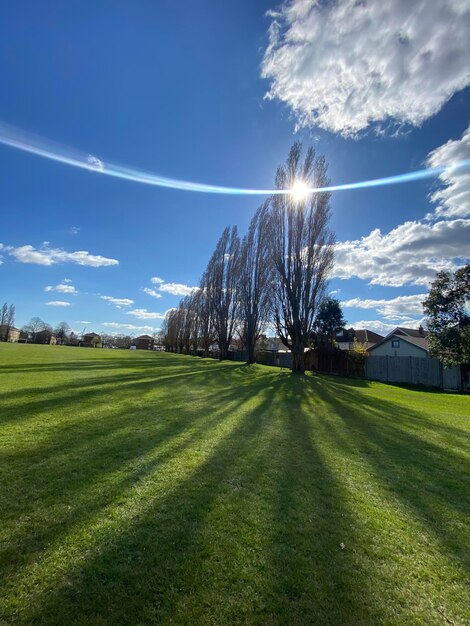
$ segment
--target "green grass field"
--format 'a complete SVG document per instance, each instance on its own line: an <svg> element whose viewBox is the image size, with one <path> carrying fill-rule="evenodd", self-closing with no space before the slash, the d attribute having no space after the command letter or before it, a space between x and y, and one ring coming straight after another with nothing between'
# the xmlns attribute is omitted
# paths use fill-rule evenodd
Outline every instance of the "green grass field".
<svg viewBox="0 0 470 626"><path fill-rule="evenodd" d="M470 598L468 589L470 397L337 378L314 376L294 377L286 370L158 353L0 344L0 624L185 624L452 625L469 624Z"/></svg>

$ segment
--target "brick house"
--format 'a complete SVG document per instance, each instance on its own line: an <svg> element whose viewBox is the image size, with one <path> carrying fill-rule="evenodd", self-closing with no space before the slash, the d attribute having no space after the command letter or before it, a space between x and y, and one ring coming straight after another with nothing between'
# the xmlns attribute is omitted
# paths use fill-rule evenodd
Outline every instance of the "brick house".
<svg viewBox="0 0 470 626"><path fill-rule="evenodd" d="M155 339L152 337L148 335L141 335L134 340L135 347L139 350L153 350L155 345Z"/></svg>

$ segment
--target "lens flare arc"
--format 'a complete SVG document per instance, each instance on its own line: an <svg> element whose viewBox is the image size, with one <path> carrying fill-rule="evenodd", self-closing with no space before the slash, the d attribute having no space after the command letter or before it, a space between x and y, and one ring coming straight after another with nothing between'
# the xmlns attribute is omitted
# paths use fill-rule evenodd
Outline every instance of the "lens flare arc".
<svg viewBox="0 0 470 626"><path fill-rule="evenodd" d="M73 148L69 148L12 127L0 122L0 144L14 148L65 164L99 174L159 187L202 193L233 195L261 196L290 194L296 199L315 193L344 191L407 183L414 181L437 177L446 172L470 168L470 159L439 166L381 178L315 188L309 188L303 183L297 183L290 189L258 189L222 186L176 179L159 175L106 161L88 153L83 153Z"/></svg>

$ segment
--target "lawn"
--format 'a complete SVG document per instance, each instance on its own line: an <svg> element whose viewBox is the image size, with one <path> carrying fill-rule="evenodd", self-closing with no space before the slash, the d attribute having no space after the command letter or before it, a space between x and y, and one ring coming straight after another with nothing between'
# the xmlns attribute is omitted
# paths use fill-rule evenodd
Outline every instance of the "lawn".
<svg viewBox="0 0 470 626"><path fill-rule="evenodd" d="M451 625L469 624L469 467L470 397L339 378L315 376L293 377L287 370L159 353L0 344L0 623L82 625L192 624Z"/></svg>

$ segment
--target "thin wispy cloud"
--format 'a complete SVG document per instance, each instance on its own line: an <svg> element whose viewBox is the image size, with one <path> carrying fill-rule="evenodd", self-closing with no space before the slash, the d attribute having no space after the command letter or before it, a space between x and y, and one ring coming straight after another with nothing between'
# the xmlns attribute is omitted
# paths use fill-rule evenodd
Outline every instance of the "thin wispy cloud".
<svg viewBox="0 0 470 626"><path fill-rule="evenodd" d="M120 307L125 306L129 306L133 304L134 300L127 298L120 298L109 296L105 296L101 295L100 298L115 305Z"/></svg>
<svg viewBox="0 0 470 626"><path fill-rule="evenodd" d="M71 303L70 302L62 301L50 301L45 303L46 305L56 307L67 307L71 306Z"/></svg>
<svg viewBox="0 0 470 626"><path fill-rule="evenodd" d="M144 308L135 309L125 312L129 315L131 315L139 319L159 319L161 320L165 318L165 313L151 312Z"/></svg>
<svg viewBox="0 0 470 626"><path fill-rule="evenodd" d="M124 323L116 322L105 322L101 324L101 326L117 330L125 330L133 332L135 331L146 332L154 332L159 330L159 327L157 327L146 325L136 325Z"/></svg>

